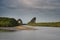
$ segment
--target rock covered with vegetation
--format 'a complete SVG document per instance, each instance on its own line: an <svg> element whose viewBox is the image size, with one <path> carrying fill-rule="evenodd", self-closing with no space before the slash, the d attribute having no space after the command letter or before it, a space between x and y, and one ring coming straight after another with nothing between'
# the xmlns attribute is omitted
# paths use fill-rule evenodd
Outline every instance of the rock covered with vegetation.
<svg viewBox="0 0 60 40"><path fill-rule="evenodd" d="M0 17L0 27L13 27L18 25L18 22L13 18L4 17Z"/></svg>
<svg viewBox="0 0 60 40"><path fill-rule="evenodd" d="M29 22L28 21L28 25L33 24L36 22L36 17L33 17L35 18L31 18L33 19Z"/></svg>
<svg viewBox="0 0 60 40"><path fill-rule="evenodd" d="M19 25L22 25L23 23L21 19L19 19L17 20Z"/></svg>

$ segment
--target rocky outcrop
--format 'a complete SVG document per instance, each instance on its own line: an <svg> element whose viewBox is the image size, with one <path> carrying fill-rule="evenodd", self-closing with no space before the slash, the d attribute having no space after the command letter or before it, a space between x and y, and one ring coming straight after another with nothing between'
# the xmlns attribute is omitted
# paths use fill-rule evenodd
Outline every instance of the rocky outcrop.
<svg viewBox="0 0 60 40"><path fill-rule="evenodd" d="M31 18L33 19L29 22L27 23L29 24L37 22L36 21L36 17L33 17L35 18Z"/></svg>
<svg viewBox="0 0 60 40"><path fill-rule="evenodd" d="M22 20L20 19L17 20L19 24L20 26L22 24Z"/></svg>

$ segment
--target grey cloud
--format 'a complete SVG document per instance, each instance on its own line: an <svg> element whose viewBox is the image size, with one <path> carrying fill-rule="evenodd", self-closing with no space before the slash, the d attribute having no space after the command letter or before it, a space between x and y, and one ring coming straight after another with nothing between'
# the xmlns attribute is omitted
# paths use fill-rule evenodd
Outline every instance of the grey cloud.
<svg viewBox="0 0 60 40"><path fill-rule="evenodd" d="M53 9L60 8L60 3L59 2L60 0L0 0L1 4L0 2L0 6L3 5L7 8L12 9L18 9L26 7L30 8L34 8L47 9ZM30 3L30 4L29 5L29 3Z"/></svg>
<svg viewBox="0 0 60 40"><path fill-rule="evenodd" d="M35 6L38 8L47 9L51 9L60 8L60 3L56 2L58 0L37 0L37 2L35 2ZM52 1L53 1L53 2L52 3Z"/></svg>

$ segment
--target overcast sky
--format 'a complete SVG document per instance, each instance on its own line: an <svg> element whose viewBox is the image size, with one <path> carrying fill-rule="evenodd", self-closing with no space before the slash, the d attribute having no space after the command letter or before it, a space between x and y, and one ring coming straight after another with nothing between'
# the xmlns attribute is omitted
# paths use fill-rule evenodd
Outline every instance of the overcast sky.
<svg viewBox="0 0 60 40"><path fill-rule="evenodd" d="M32 19L34 17L38 18L37 19L37 22L49 22L56 21L60 21L60 0L0 0L0 17L10 17L14 18L19 19L19 18L23 20L24 23L26 23Z"/></svg>

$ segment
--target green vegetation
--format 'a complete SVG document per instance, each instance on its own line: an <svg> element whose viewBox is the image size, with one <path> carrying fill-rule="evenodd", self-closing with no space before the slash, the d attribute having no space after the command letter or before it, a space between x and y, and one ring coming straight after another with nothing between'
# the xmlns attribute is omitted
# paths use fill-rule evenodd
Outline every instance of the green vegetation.
<svg viewBox="0 0 60 40"><path fill-rule="evenodd" d="M31 23L27 25L38 26L45 26L56 27L60 27L60 22L50 22L46 23Z"/></svg>
<svg viewBox="0 0 60 40"><path fill-rule="evenodd" d="M28 24L28 25L35 26L45 26L56 27L60 27L60 22L51 22L39 23L34 22L36 21L36 17L32 18L32 19Z"/></svg>
<svg viewBox="0 0 60 40"><path fill-rule="evenodd" d="M18 25L18 22L13 18L1 17L0 18L0 27L13 27Z"/></svg>

